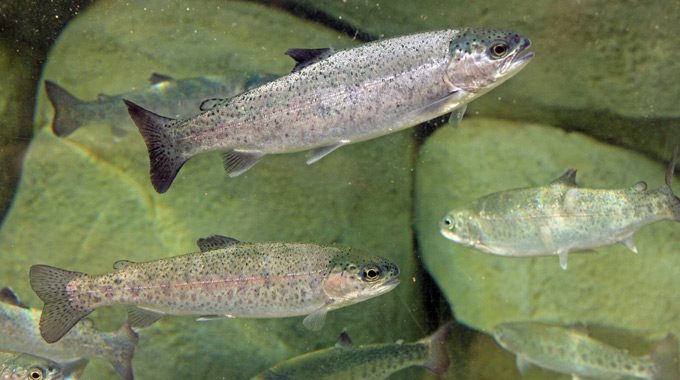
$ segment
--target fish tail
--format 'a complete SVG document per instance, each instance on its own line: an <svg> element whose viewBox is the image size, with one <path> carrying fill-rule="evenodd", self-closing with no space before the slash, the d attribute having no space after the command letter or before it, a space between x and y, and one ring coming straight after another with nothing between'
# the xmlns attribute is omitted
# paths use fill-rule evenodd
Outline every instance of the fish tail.
<svg viewBox="0 0 680 380"><path fill-rule="evenodd" d="M440 377L444 375L448 369L450 362L450 360L446 345L446 340L451 329L454 326L455 322L451 321L441 327L434 333L430 336L423 339L422 342L430 345L430 354L429 359L421 366L431 371Z"/></svg>
<svg viewBox="0 0 680 380"><path fill-rule="evenodd" d="M74 306L71 302L72 295L68 289L69 283L74 280L88 276L82 273L69 271L58 268L45 265L35 265L30 268L30 284L32 288L44 303L44 307L41 314L40 323L40 334L47 343L53 343L58 341L79 321L95 309Z"/></svg>
<svg viewBox="0 0 680 380"><path fill-rule="evenodd" d="M133 358L135 349L138 342L138 335L132 330L128 321L127 321L113 334L116 344L114 348L113 355L107 359L121 376L124 380L133 380L132 360Z"/></svg>
<svg viewBox="0 0 680 380"><path fill-rule="evenodd" d="M674 221L680 222L680 199L673 192L671 186L671 181L673 177L678 153L678 146L676 145L667 170L665 180L665 185L661 188L661 192L669 196L670 200L669 202L670 204L671 216Z"/></svg>
<svg viewBox="0 0 680 380"><path fill-rule="evenodd" d="M52 129L55 135L61 137L65 137L69 135L84 124L85 117L79 114L78 110L82 105L86 104L86 102L74 96L57 84L46 79L44 83L47 95L54 108L54 115L52 123Z"/></svg>
<svg viewBox="0 0 680 380"><path fill-rule="evenodd" d="M652 380L680 380L680 372L678 369L679 360L678 353L678 343L675 337L671 333L664 338L664 339L659 342L651 356L652 361L655 363L655 371Z"/></svg>
<svg viewBox="0 0 680 380"><path fill-rule="evenodd" d="M163 193L167 191L177 174L188 158L179 155L174 143L172 134L168 133L171 129L168 127L176 120L158 115L141 107L130 101L123 99L124 102L132 119L137 126L147 146L150 159L150 176L152 184L158 193Z"/></svg>

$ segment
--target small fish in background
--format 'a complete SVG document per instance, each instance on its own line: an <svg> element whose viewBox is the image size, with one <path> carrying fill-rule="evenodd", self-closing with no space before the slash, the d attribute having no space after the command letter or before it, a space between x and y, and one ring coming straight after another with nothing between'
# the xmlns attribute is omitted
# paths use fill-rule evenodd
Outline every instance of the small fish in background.
<svg viewBox="0 0 680 380"><path fill-rule="evenodd" d="M595 189L579 187L575 181L576 170L570 169L547 186L527 188L498 192L474 200L446 214L439 224L441 235L455 242L482 252L503 256L526 257L558 255L561 268L566 270L568 252L587 250L620 242L632 251L638 253L632 237L642 227L661 220L671 220L680 222L680 200L672 191L671 186L678 150L676 146L666 173L665 185L654 191L647 191L646 182L639 182L628 189Z"/></svg>
<svg viewBox="0 0 680 380"><path fill-rule="evenodd" d="M22 353L0 352L0 380L61 380L65 379L62 367L57 363L51 360L28 354Z"/></svg>
<svg viewBox="0 0 680 380"><path fill-rule="evenodd" d="M206 76L182 79L175 79L164 74L153 73L149 79L151 86L146 89L115 95L99 94L96 100L88 101L79 99L57 84L48 80L44 81L47 96L54 108L54 115L52 125L53 132L60 137L66 137L82 126L95 122L111 125L114 136L122 138L136 129L122 101L123 98L144 104L166 114L176 117L189 117L198 114L200 105L206 98L229 98L279 77L271 74L256 74L240 75L236 73L219 76Z"/></svg>
<svg viewBox="0 0 680 380"><path fill-rule="evenodd" d="M399 270L395 264L381 257L355 249L310 243L244 243L228 237L214 235L197 241L201 252L141 263L122 260L114 264L115 272L99 275L89 275L43 265L35 265L30 268L30 282L33 289L45 303L40 322L40 333L47 342L57 342L81 319L97 308L115 305L129 305L129 323L137 329L149 326L166 314L179 315L198 315L200 320L224 318L273 318L306 315L304 326L313 330L321 329L328 311L357 303L388 292L397 286Z"/></svg>
<svg viewBox="0 0 680 380"><path fill-rule="evenodd" d="M631 377L650 380L680 380L680 373L678 369L678 341L671 335L660 341L651 356L636 357L622 349L618 349L589 337L584 333L563 327L533 322L513 322L499 325L493 330L493 335L498 344L517 356L517 368L523 375L532 364L555 372L571 375L573 380L585 378L606 379L618 379L624 377Z"/></svg>
<svg viewBox="0 0 680 380"><path fill-rule="evenodd" d="M341 146L380 137L450 113L450 123L457 125L464 113L468 103L516 74L529 63L534 53L522 54L531 44L529 39L515 32L477 28L470 28L462 30L445 30L416 34L373 42L354 48L335 52L330 49L291 49L285 53L297 61L292 73L230 99L210 99L202 104L203 113L194 117L179 119L161 116L125 99L130 115L143 137L149 151L151 182L158 193L166 192L184 163L198 153L224 149L224 167L231 177L244 173L267 154L289 153L310 150L307 163L312 164Z"/></svg>
<svg viewBox="0 0 680 380"><path fill-rule="evenodd" d="M84 320L79 323L57 343L49 344L41 337L39 325L42 314L41 310L30 308L20 302L17 296L8 288L2 288L0 292L0 350L26 353L50 359L64 366L77 362L81 362L81 358L90 358L104 360L110 363L124 380L133 380L132 360L138 339L137 334L131 330L127 322L115 332L111 333L102 332L93 328L90 320Z"/></svg>
<svg viewBox="0 0 680 380"><path fill-rule="evenodd" d="M321 380L344 379L361 380L374 380L383 379L395 372L413 366L419 366L427 369L439 376L443 376L449 367L450 361L446 346L446 339L454 322L448 322L431 335L413 343L406 343L402 341L392 344L378 344L354 346L351 341L347 332L343 330L333 347L312 352L282 362L254 377L250 380L303 380L310 379Z"/></svg>

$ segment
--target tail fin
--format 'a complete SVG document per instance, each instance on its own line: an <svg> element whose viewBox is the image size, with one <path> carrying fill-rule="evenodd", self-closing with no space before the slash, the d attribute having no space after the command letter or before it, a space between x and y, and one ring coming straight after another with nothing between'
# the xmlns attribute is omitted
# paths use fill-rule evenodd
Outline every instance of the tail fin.
<svg viewBox="0 0 680 380"><path fill-rule="evenodd" d="M138 341L138 336L131 328L129 322L126 321L113 335L114 337L114 347L112 356L106 358L121 376L124 380L133 380L132 360L134 355L134 351Z"/></svg>
<svg viewBox="0 0 680 380"><path fill-rule="evenodd" d="M47 95L54 108L54 115L52 125L53 132L60 137L65 137L69 135L77 129L85 124L84 116L79 114L79 108L86 104L86 102L74 96L55 83L45 79L44 83Z"/></svg>
<svg viewBox="0 0 680 380"><path fill-rule="evenodd" d="M676 145L667 170L665 180L665 185L661 188L661 192L669 195L670 201L670 208L673 220L680 222L680 199L673 192L671 186L671 181L674 174L678 153L678 146Z"/></svg>
<svg viewBox="0 0 680 380"><path fill-rule="evenodd" d="M130 101L123 99L126 106L131 117L137 126L147 146L150 159L150 176L152 184L158 193L163 193L167 191L179 171L187 159L181 156L175 148L173 137L169 132L168 126L175 121L175 119L167 118L156 114L141 107Z"/></svg>
<svg viewBox="0 0 680 380"><path fill-rule="evenodd" d="M678 342L672 334L669 334L666 338L660 341L651 356L651 357L656 366L652 380L680 380L680 372L678 368L679 363L678 352Z"/></svg>
<svg viewBox="0 0 680 380"><path fill-rule="evenodd" d="M41 335L47 343L53 343L58 341L80 320L95 309L84 308L81 306L75 307L71 303L72 295L67 288L70 281L87 276L82 273L69 271L58 268L45 265L35 265L30 268L30 283L32 288L36 293L45 303L41 316L40 323L40 329Z"/></svg>
<svg viewBox="0 0 680 380"><path fill-rule="evenodd" d="M424 343L429 343L430 347L430 355L429 360L422 365L424 367L441 377L447 372L450 362L449 355L446 346L446 340L451 329L454 326L455 322L451 321L442 326L434 333L432 335L421 340Z"/></svg>

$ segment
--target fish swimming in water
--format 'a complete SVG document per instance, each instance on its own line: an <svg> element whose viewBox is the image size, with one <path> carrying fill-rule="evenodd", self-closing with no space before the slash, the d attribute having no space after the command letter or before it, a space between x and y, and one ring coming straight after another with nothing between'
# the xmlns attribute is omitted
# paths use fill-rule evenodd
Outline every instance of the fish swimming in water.
<svg viewBox="0 0 680 380"><path fill-rule="evenodd" d="M674 195L671 186L678 150L676 146L666 173L665 185L654 191L647 191L646 182L640 182L627 189L595 189L579 187L575 181L576 170L570 169L547 186L518 189L494 193L474 200L446 214L439 223L440 231L445 237L455 242L484 252L503 256L526 257L558 255L561 268L566 270L568 252L591 249L619 242L637 254L633 238L634 234L644 226L662 220L680 221L680 198Z"/></svg>
<svg viewBox="0 0 680 380"><path fill-rule="evenodd" d="M116 95L99 94L96 100L88 101L77 98L66 90L52 81L44 80L47 95L54 108L54 115L52 125L53 132L60 137L68 136L80 127L95 122L109 124L115 136L123 137L136 128L121 100L125 98L152 107L159 112L181 118L193 116L198 113L201 102L208 98L235 96L279 77L271 74L251 74L243 75L234 73L217 76L206 76L182 79L175 79L166 75L155 73L149 79L151 84L149 88Z"/></svg>
<svg viewBox="0 0 680 380"><path fill-rule="evenodd" d="M383 258L354 249L309 243L244 243L228 237L216 235L197 241L201 252L152 261L138 263L122 260L114 264L115 272L94 276L43 265L35 265L30 268L30 282L33 289L45 303L40 322L40 333L47 342L57 342L76 323L95 309L105 306L122 305L135 306L129 308L129 320L132 326L142 328L151 325L165 314L202 316L202 320L218 318L271 318L307 315L303 325L312 330L320 329L328 311L357 303L388 292L397 286L399 270L395 264Z"/></svg>
<svg viewBox="0 0 680 380"><path fill-rule="evenodd" d="M394 344L377 344L354 346L344 329L333 347L312 352L282 362L254 377L250 380L304 380L309 379L322 380L345 379L360 380L364 379L369 380L384 379L396 371L413 366L423 367L442 377L449 367L450 359L445 345L447 336L454 322L449 322L440 328L432 335L413 343L405 343L401 341Z"/></svg>
<svg viewBox="0 0 680 380"><path fill-rule="evenodd" d="M131 330L128 323L123 324L116 332L110 333L101 332L92 327L90 321L83 320L79 323L57 343L49 344L41 337L39 323L42 315L41 310L30 308L23 304L9 288L3 288L0 292L0 350L27 353L50 359L62 365L78 361L83 358L92 358L104 360L110 363L125 380L133 380L132 360L138 339L137 334Z"/></svg>
<svg viewBox="0 0 680 380"><path fill-rule="evenodd" d="M202 105L203 114L187 119L173 119L151 112L124 98L130 114L143 137L149 151L151 182L158 193L165 193L186 161L197 154L215 150L224 150L224 167L231 177L244 173L265 155L311 150L306 163L312 164L341 146L386 135L452 112L450 120L454 125L459 122L469 102L509 79L527 65L534 53L521 54L531 45L529 39L517 33L490 29L469 28L462 30L443 30L381 40L350 49L334 52L329 49L292 49L287 52L297 63L292 73L237 96L220 101L210 100Z"/></svg>
<svg viewBox="0 0 680 380"><path fill-rule="evenodd" d="M24 353L18 353L0 352L0 380L63 380L64 378L61 366L57 363L51 360Z"/></svg>
<svg viewBox="0 0 680 380"><path fill-rule="evenodd" d="M514 322L498 325L492 333L499 345L517 356L517 367L523 375L531 364L553 371L571 375L574 380L585 378L608 379L618 379L624 377L631 377L650 380L680 380L677 358L679 344L671 334L658 344L654 353L650 356L636 357L622 349L615 348L592 338L581 332L571 330L561 326L555 326L532 322Z"/></svg>

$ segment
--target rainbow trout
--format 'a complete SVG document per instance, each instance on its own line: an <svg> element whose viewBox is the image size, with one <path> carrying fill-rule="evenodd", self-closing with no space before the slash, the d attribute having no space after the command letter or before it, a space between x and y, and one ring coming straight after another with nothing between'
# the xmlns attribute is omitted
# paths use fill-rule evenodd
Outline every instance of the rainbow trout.
<svg viewBox="0 0 680 380"><path fill-rule="evenodd" d="M115 272L95 276L42 265L31 266L30 279L32 288L45 303L40 322L41 335L48 342L57 342L78 321L97 308L113 305L129 305L129 321L133 327L147 327L166 314L179 315L200 315L202 319L225 318L270 318L308 315L303 322L306 327L315 330L320 329L328 311L360 302L388 292L398 285L399 267L385 259L355 249L308 243L245 243L223 236L216 235L197 241L201 252L141 263L120 260L114 264Z"/></svg>
<svg viewBox="0 0 680 380"><path fill-rule="evenodd" d="M450 119L454 125L462 118L467 103L494 88L520 71L533 58L533 53L522 54L530 45L530 39L513 32L488 29L471 28L462 30L446 30L415 34L373 42L351 49L335 52L328 49L291 49L286 53L298 62L292 73L235 97L218 101L210 100L201 106L206 111L193 118L175 119L161 116L147 110L128 100L124 100L131 116L143 137L149 151L151 183L160 194L167 191L181 167L191 157L207 151L224 150L224 165L230 176L237 176L250 168L265 155L310 150L307 163L313 163L341 146L386 135L454 111Z"/></svg>
<svg viewBox="0 0 680 380"><path fill-rule="evenodd" d="M51 360L23 353L0 352L0 380L61 380L65 379L61 366L57 363Z"/></svg>
<svg viewBox="0 0 680 380"><path fill-rule="evenodd" d="M334 347L308 353L282 362L254 377L250 380L304 380L308 379L323 380L343 380L347 379L358 380L364 379L369 380L384 379L396 371L413 366L424 367L441 377L446 372L450 361L445 345L447 336L454 322L450 322L440 328L432 335L413 343L405 343L401 341L394 344L379 344L354 346L348 335L344 330L338 338Z"/></svg>
<svg viewBox="0 0 680 380"><path fill-rule="evenodd" d="M561 268L566 270L568 252L586 250L619 242L637 254L633 238L634 234L644 226L662 220L680 221L680 198L674 195L670 185L679 149L677 145L666 173L665 185L654 191L647 191L646 182L639 182L628 189L592 189L579 187L575 181L576 170L570 169L548 186L518 189L494 193L474 200L446 214L439 224L441 234L457 243L488 253L504 256L524 257L558 255Z"/></svg>
<svg viewBox="0 0 680 380"><path fill-rule="evenodd" d="M133 374L131 362L138 339L137 334L132 331L127 323L113 333L104 333L92 328L90 321L83 321L79 323L56 344L47 344L40 335L39 321L42 315L41 310L29 308L19 301L15 294L9 288L5 288L0 291L0 350L28 353L55 361L62 365L78 361L83 358L94 358L107 361L113 366L124 380L133 380Z"/></svg>
<svg viewBox="0 0 680 380"><path fill-rule="evenodd" d="M578 380L582 378L617 379L624 377L631 377L650 380L680 380L677 364L678 344L675 338L670 335L660 342L651 356L637 357L622 349L618 349L591 338L582 333L559 326L554 326L532 322L514 322L499 325L493 330L493 335L498 344L516 355L518 369L523 375L532 364L555 372L572 375L573 380Z"/></svg>
<svg viewBox="0 0 680 380"><path fill-rule="evenodd" d="M135 128L122 102L123 98L142 103L161 112L178 117L188 117L196 114L202 101L212 97L228 97L236 95L275 79L279 76L272 75L249 74L245 76L234 73L220 76L206 76L182 79L175 79L169 76L155 73L149 79L151 86L146 89L115 95L99 94L96 100L88 101L77 98L55 83L45 79L44 83L47 95L54 108L52 127L54 134L60 137L66 137L82 126L95 122L109 124L115 136L123 137Z"/></svg>

